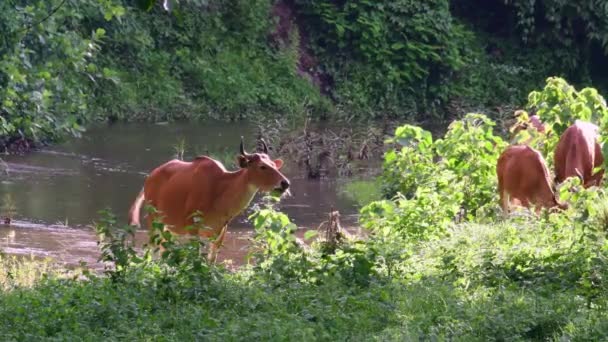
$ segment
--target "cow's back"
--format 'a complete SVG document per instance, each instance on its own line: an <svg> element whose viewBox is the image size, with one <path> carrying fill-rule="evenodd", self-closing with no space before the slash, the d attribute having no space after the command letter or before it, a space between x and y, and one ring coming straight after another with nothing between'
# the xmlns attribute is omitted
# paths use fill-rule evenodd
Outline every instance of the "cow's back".
<svg viewBox="0 0 608 342"><path fill-rule="evenodd" d="M216 180L226 171L221 164L211 158L200 157L191 162L185 162L178 160L169 161L152 171L145 184L145 199L160 212L164 223L173 227L173 231L183 234L182 227L192 224L192 215L195 207L201 211L210 210L212 205Z"/></svg>
<svg viewBox="0 0 608 342"><path fill-rule="evenodd" d="M550 205L554 198L549 172L543 157L539 152L526 145L514 145L507 148L501 155L497 163L497 172L499 184L499 191L509 193L511 197L519 200L523 202L529 201L536 202L543 205Z"/></svg>
<svg viewBox="0 0 608 342"><path fill-rule="evenodd" d="M151 205L165 217L175 217L177 204L185 202L183 196L178 195L183 188L183 180L188 173L192 172L192 163L178 160L171 160L161 165L152 171L145 181L144 188L146 201ZM177 222L164 222L168 224L174 224Z"/></svg>
<svg viewBox="0 0 608 342"><path fill-rule="evenodd" d="M599 144L597 142L597 126L591 123L581 121L577 120L574 124L567 128L561 136L554 153L554 162L557 182L562 182L569 177L575 177L581 175L586 184L591 179L594 167L599 166L603 163L603 158Z"/></svg>

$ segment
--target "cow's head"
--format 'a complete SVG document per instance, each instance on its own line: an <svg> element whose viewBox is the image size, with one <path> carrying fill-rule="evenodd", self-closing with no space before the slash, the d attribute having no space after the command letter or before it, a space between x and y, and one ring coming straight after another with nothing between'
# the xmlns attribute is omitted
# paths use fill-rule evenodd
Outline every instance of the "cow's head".
<svg viewBox="0 0 608 342"><path fill-rule="evenodd" d="M558 189L557 182L555 182L551 185L552 195L552 203L550 203L549 210L551 212L558 212L562 210L568 210L570 205L566 202L562 202L560 199L560 190Z"/></svg>
<svg viewBox="0 0 608 342"><path fill-rule="evenodd" d="M240 167L247 170L250 182L264 192L276 191L283 193L289 188L290 184L289 180L279 171L283 165L283 161L280 159L273 160L268 157L268 148L265 142L261 140L263 148L263 153L254 153L250 154L245 151L242 137L241 136L240 150L240 154L238 157L238 163Z"/></svg>
<svg viewBox="0 0 608 342"><path fill-rule="evenodd" d="M517 110L514 114L516 121L509 129L514 138L520 131L525 130L531 127L535 129L540 133L545 133L546 129L545 124L541 121L539 116L535 114L529 116L524 114L525 112L521 110Z"/></svg>

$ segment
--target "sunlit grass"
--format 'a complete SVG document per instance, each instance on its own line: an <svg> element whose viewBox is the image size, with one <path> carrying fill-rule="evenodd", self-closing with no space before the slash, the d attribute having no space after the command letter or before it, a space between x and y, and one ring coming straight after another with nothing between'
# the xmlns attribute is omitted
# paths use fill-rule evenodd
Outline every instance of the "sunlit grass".
<svg viewBox="0 0 608 342"><path fill-rule="evenodd" d="M44 278L50 276L59 276L61 272L58 266L52 263L51 259L37 259L32 256L20 256L0 254L0 289L5 291L18 287L31 287Z"/></svg>
<svg viewBox="0 0 608 342"><path fill-rule="evenodd" d="M356 180L346 183L342 186L341 193L347 198L355 202L360 206L363 206L377 200L380 200L382 196L381 191L381 182L377 179L372 180Z"/></svg>

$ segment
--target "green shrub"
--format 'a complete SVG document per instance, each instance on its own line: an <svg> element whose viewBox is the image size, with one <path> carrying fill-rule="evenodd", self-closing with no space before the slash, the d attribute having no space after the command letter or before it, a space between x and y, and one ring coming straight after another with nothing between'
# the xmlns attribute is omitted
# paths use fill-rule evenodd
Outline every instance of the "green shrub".
<svg viewBox="0 0 608 342"><path fill-rule="evenodd" d="M453 121L443 139L433 140L430 133L417 127L407 125L397 128L393 142L403 146L400 150L392 150L386 153L383 174L385 196L390 197L399 192L407 198L417 197L420 193L425 194L435 192L448 196L446 203L454 203L465 211L467 215L474 215L476 211L495 199L495 188L496 184L495 167L499 155L506 146L505 142L493 133L494 122L480 114L468 114L463 120Z"/></svg>
<svg viewBox="0 0 608 342"><path fill-rule="evenodd" d="M338 102L349 109L366 115L384 112L394 115L405 116L409 113L417 113L434 108L437 102L447 100L450 94L448 83L453 73L463 67L465 60L462 50L467 32L451 18L448 0L439 0L422 3L415 1L348 1L337 3L322 0L297 2L305 18L306 27L312 38L314 52L321 58L323 70L333 76L335 87L334 94ZM406 110L406 103L415 106Z"/></svg>
<svg viewBox="0 0 608 342"><path fill-rule="evenodd" d="M38 1L21 6L9 1L0 5L3 36L0 47L0 139L3 146L9 138L21 138L33 141L39 141L65 134L79 135L82 130L81 126L86 118L89 110L88 91L95 79L105 77L97 72L94 57L99 51L101 42L106 32L97 26L81 32L74 29L82 7L72 3ZM104 14L117 8L111 6L106 8L92 1L82 6L93 16L102 18ZM56 8L54 15L48 16L49 12Z"/></svg>
<svg viewBox="0 0 608 342"><path fill-rule="evenodd" d="M555 77L548 77L544 89L531 92L528 97L527 109L537 114L546 127L546 134L539 134L533 129L523 130L515 137L515 141L531 140L527 143L540 150L551 168L553 163L553 153L562 133L577 120L592 122L600 127L600 132L608 130L608 109L604 98L595 88L587 87L578 91L563 78ZM529 114L525 111L519 120L527 120ZM600 134L600 140L605 142L606 134Z"/></svg>
<svg viewBox="0 0 608 342"><path fill-rule="evenodd" d="M330 109L330 104L311 83L297 74L299 58L299 35L292 31L290 42L279 48L270 48L267 36L274 22L270 14L272 2L267 0L245 1L231 1L212 5L205 2L185 2L169 13L156 6L148 13L132 7L130 2L87 0L80 2L66 1L38 2L21 7L19 1L0 4L3 33L7 32L0 44L0 137L4 144L21 137L35 142L56 139L66 134L79 135L84 124L93 120L137 119L153 121L179 119L213 118L231 120L281 115L296 118L312 115L319 116ZM46 17L44 24L32 24Z"/></svg>

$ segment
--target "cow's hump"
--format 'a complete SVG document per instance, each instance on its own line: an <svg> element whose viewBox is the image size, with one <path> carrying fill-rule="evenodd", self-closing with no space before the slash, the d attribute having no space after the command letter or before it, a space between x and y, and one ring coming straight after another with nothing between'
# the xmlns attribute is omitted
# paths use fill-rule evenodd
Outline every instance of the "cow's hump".
<svg viewBox="0 0 608 342"><path fill-rule="evenodd" d="M216 160L206 156L199 156L192 161L197 165L197 170L203 171L208 174L223 174L228 172L222 163Z"/></svg>

